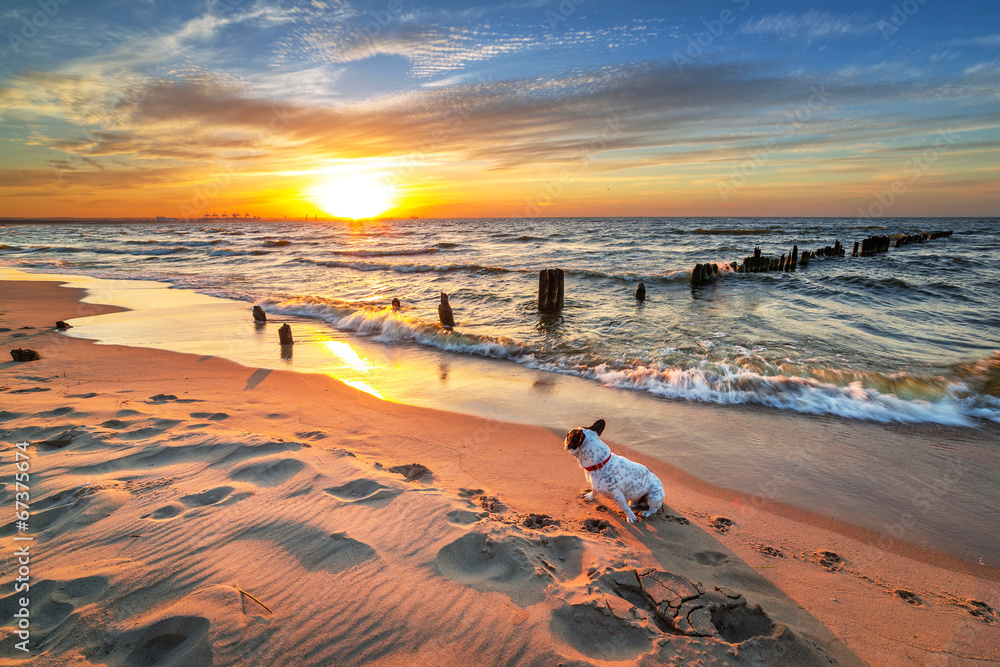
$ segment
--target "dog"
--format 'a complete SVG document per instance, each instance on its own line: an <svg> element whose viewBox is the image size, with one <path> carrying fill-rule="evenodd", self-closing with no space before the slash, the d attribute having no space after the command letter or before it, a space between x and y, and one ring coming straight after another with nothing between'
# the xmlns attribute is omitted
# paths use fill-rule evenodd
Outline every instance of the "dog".
<svg viewBox="0 0 1000 667"><path fill-rule="evenodd" d="M592 426L575 428L568 433L565 440L565 448L575 456L591 485L591 490L583 496L586 501L593 501L596 492L613 500L626 516L630 524L637 520L636 511L648 518L658 511L664 499L664 489L660 479L644 466L612 453L610 449L600 438L606 425L604 419L599 419Z"/></svg>

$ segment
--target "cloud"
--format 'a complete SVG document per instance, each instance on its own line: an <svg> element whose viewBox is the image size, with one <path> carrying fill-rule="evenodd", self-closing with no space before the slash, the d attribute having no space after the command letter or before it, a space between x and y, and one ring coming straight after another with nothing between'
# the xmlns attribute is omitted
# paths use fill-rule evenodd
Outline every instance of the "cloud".
<svg viewBox="0 0 1000 667"><path fill-rule="evenodd" d="M469 82L426 88L356 102L320 103L313 97L278 99L260 95L259 90L195 70L171 79L139 78L117 88L105 79L50 74L29 76L0 91L0 110L23 117L73 119L77 130L52 129L35 135L34 142L53 151L52 167L65 174L156 170L160 160L192 172L235 165L245 172L309 171L325 161L376 158L414 163L474 163L487 169L552 168L619 151L608 163L619 164L624 154L633 165L650 158L660 164L715 164L740 159L774 138L774 150L788 155L804 149L864 153L862 146L907 139L945 127L995 126L995 119L976 105L953 104L984 99L994 93L983 73L939 81L897 80L872 72L774 75L760 65L702 62L680 72L670 64L653 62L583 70L558 77L528 77L495 82ZM886 104L898 104L896 115L871 114L865 109ZM923 102L919 116L906 113L904 103L913 98ZM937 102L952 116L934 115L931 105ZM90 107L102 109L103 116L85 112ZM97 130L87 123L99 117Z"/></svg>
<svg viewBox="0 0 1000 667"><path fill-rule="evenodd" d="M604 53L634 47L657 39L657 23L637 20L629 25L610 26L589 30L563 29L557 34L538 26L504 31L483 26L463 27L395 20L386 23L355 21L324 22L306 29L297 29L276 42L277 62L288 64L297 62L356 63L380 56L397 56L410 61L410 75L417 79L440 78L473 65L519 54L598 50Z"/></svg>
<svg viewBox="0 0 1000 667"><path fill-rule="evenodd" d="M1000 33L996 34L966 38L953 39L943 43L946 46L952 46L956 47L967 46L995 47L1000 46Z"/></svg>
<svg viewBox="0 0 1000 667"><path fill-rule="evenodd" d="M747 21L740 30L745 34L759 36L773 36L782 39L799 39L807 41L859 37L879 32L879 24L868 20L864 14L836 15L814 9L802 14L779 13L765 16L759 19Z"/></svg>

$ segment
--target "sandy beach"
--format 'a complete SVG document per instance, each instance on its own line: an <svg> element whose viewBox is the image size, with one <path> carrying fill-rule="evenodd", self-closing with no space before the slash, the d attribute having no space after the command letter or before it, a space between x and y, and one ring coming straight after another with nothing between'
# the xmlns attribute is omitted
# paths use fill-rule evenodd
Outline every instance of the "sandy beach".
<svg viewBox="0 0 1000 667"><path fill-rule="evenodd" d="M585 474L563 447L564 433L382 401L326 376L250 368L216 357L95 344L56 332L54 322L115 310L78 301L83 291L48 282L0 282L0 429L5 466L0 483L9 518L15 510L15 457L21 442L30 467L27 531L12 519L3 525L1 664L64 665L610 665L617 664L918 665L980 665L1000 662L999 579L997 570L907 548L904 543L712 487L615 441L613 414L605 438L617 452L646 464L665 481L666 501L658 515L633 525L607 501L584 502ZM842 420L822 437L859 440L871 436L872 425ZM9 361L13 348L32 348L43 358L29 362ZM14 593L14 572L28 566L30 590ZM948 437L984 437L972 429ZM28 629L16 627L27 608Z"/></svg>

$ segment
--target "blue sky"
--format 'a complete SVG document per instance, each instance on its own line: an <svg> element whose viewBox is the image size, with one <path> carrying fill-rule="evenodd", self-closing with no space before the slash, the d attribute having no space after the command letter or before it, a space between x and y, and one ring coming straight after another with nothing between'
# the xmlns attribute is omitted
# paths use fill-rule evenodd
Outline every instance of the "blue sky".
<svg viewBox="0 0 1000 667"><path fill-rule="evenodd" d="M162 208L204 208L198 189L226 180L211 202L223 208L235 200L267 215L276 208L312 211L309 188L342 172L364 172L392 183L400 211L436 215L849 215L878 210L879 195L904 182L885 215L996 215L1000 110L1000 4L985 2L874 2L806 3L722 0L695 3L528 0L487 5L399 1L212 2L8 0L0 11L0 143L0 200L9 215L64 215L84 203L101 215L124 214L142 200Z"/></svg>

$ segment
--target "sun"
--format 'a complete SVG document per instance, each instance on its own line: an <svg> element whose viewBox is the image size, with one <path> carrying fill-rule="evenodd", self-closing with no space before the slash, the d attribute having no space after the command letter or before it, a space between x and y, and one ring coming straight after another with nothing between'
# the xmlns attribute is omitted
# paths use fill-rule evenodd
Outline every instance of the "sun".
<svg viewBox="0 0 1000 667"><path fill-rule="evenodd" d="M346 174L332 177L313 188L313 199L316 204L330 215L338 218L363 219L377 216L394 207L395 189L378 176L371 174Z"/></svg>

